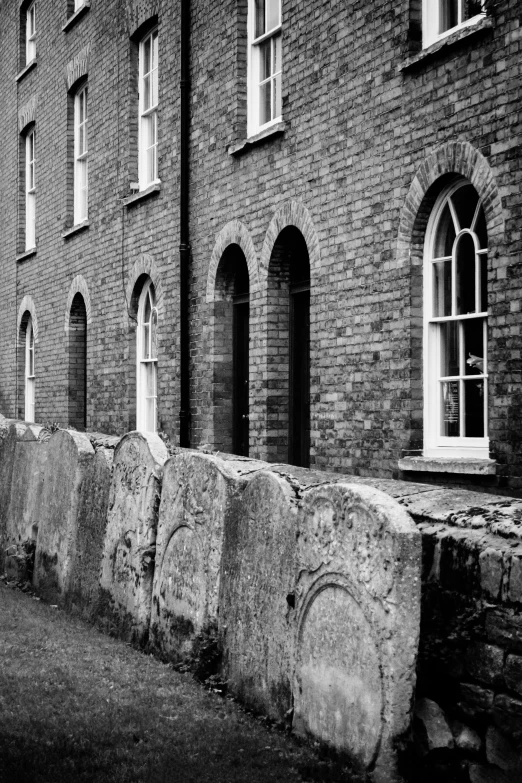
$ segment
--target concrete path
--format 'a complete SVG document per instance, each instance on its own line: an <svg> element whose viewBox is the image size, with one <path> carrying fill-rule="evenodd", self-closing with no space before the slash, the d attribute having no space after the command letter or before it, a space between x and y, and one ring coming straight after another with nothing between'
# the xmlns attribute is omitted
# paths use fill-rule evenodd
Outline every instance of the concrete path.
<svg viewBox="0 0 522 783"><path fill-rule="evenodd" d="M145 783L187 783L191 781L221 783L251 783L325 781L343 783L355 780L344 766L320 759L309 748L298 744L283 732L249 716L232 701L202 688L188 676L110 637L0 580L0 783Z"/></svg>

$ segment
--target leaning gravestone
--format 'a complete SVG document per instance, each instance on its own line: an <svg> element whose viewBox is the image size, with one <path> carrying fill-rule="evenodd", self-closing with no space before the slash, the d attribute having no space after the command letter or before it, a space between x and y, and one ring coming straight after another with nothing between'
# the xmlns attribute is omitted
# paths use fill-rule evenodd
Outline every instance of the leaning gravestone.
<svg viewBox="0 0 522 783"><path fill-rule="evenodd" d="M74 431L58 430L52 434L45 444L46 458L43 474L43 485L40 502L39 521L33 580L35 586L46 599L55 602L64 602L70 587L70 580L76 547L78 520L78 511L81 489L84 478L92 462L94 451L89 439L84 434Z"/></svg>
<svg viewBox="0 0 522 783"><path fill-rule="evenodd" d="M109 630L129 640L142 644L146 642L149 630L158 512L160 500L163 465L167 457L166 447L156 434L132 432L124 436L115 449L112 481L110 489L107 523L100 573L100 595L98 612L105 618Z"/></svg>
<svg viewBox="0 0 522 783"><path fill-rule="evenodd" d="M421 539L410 516L391 498L380 491L359 485L333 484L309 489L303 493L297 552L297 630L294 687L294 725L297 732L309 734L339 751L348 753L360 767L379 782L398 781L396 743L409 727L419 633L420 613Z"/></svg>
<svg viewBox="0 0 522 783"><path fill-rule="evenodd" d="M194 644L200 634L214 635L217 627L219 583L224 524L245 483L231 467L218 458L201 453L186 451L171 457L165 465L159 514L151 620L150 641L165 659L178 660L192 656Z"/></svg>
<svg viewBox="0 0 522 783"><path fill-rule="evenodd" d="M223 672L231 692L251 707L277 720L283 720L291 708L294 637L294 620L295 558L298 508L296 496L289 481L268 471L261 471L252 477L242 494L240 502L226 520L222 565L220 607L221 642L223 650Z"/></svg>
<svg viewBox="0 0 522 783"><path fill-rule="evenodd" d="M7 519L15 455L17 436L16 425L9 420L0 415L0 574L4 572L5 562L5 552L7 544Z"/></svg>

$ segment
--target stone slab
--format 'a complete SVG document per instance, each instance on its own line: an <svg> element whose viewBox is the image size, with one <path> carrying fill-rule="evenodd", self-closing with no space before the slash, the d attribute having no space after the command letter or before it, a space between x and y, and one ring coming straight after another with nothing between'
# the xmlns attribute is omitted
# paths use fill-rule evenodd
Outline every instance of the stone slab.
<svg viewBox="0 0 522 783"><path fill-rule="evenodd" d="M158 513L160 501L163 466L168 456L166 447L156 434L132 432L123 437L114 451L114 461L107 516L107 525L100 572L100 595L99 612L103 617L109 631L138 644L146 643L149 631Z"/></svg>
<svg viewBox="0 0 522 783"><path fill-rule="evenodd" d="M107 522L107 515L113 463L113 448L99 447L96 452L85 473L81 488L78 510L76 545L72 567L70 584L66 598L66 605L70 610L81 614L85 619L94 620L98 609L100 564L101 565Z"/></svg>
<svg viewBox="0 0 522 783"><path fill-rule="evenodd" d="M218 602L224 524L245 483L233 469L235 462L226 462L213 456L192 451L182 451L168 460L164 468L156 547L156 558L151 616L150 644L165 659L176 661L192 656L194 642L200 633L213 634L217 628L219 607Z"/></svg>
<svg viewBox="0 0 522 783"><path fill-rule="evenodd" d="M16 432L16 427L3 417L0 420L0 573L4 573L5 563L5 552L7 545L7 519L14 463L14 459L17 439Z"/></svg>
<svg viewBox="0 0 522 783"><path fill-rule="evenodd" d="M37 537L33 583L43 597L50 601L58 603L63 603L69 590L73 563L75 555L78 523L78 511L83 480L93 458L94 451L89 440L84 434L74 431L58 430L51 435L45 444L46 458L43 473L43 485L40 500L38 533Z"/></svg>
<svg viewBox="0 0 522 783"><path fill-rule="evenodd" d="M303 492L297 547L297 633L294 684L294 727L298 732L308 734L341 752L348 753L363 770L371 773L375 781L398 781L396 743L410 725L420 624L421 538L410 516L390 497L370 487L340 483L312 488Z"/></svg>

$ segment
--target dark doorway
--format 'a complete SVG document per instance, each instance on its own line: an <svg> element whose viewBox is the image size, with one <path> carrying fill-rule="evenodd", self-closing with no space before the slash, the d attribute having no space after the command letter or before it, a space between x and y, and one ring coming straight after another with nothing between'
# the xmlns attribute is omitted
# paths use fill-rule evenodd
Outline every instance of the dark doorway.
<svg viewBox="0 0 522 783"><path fill-rule="evenodd" d="M248 275L244 275L245 267L235 277L235 292L233 302L233 453L243 456L248 456L249 452L249 294Z"/></svg>
<svg viewBox="0 0 522 783"><path fill-rule="evenodd" d="M310 363L309 359L310 349L310 280L302 280L290 286L290 355L289 454L289 464L305 467L309 467L310 440Z"/></svg>
<svg viewBox="0 0 522 783"><path fill-rule="evenodd" d="M71 306L69 322L69 367L68 390L68 420L70 425L76 429L81 431L85 430L87 422L87 317L85 304L82 294L76 293Z"/></svg>

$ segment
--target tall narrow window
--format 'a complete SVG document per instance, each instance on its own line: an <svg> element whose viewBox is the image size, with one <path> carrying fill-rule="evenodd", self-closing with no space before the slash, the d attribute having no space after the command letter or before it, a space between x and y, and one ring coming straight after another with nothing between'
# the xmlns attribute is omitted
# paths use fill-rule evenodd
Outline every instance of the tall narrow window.
<svg viewBox="0 0 522 783"><path fill-rule="evenodd" d="M36 196L35 169L35 131L33 127L26 135L25 140L25 249L28 250L34 248L36 244L35 224L36 208L35 204Z"/></svg>
<svg viewBox="0 0 522 783"><path fill-rule="evenodd" d="M27 9L25 21L26 25L26 63L30 63L36 56L36 2L32 2Z"/></svg>
<svg viewBox="0 0 522 783"><path fill-rule="evenodd" d="M282 111L281 86L282 58L281 0L250 0L248 21L249 53L248 134L252 135L261 129L281 119Z"/></svg>
<svg viewBox="0 0 522 783"><path fill-rule="evenodd" d="M137 430L155 432L157 428L157 310L155 304L155 296L153 284L149 279L145 284L140 295L138 311L137 350L138 364L137 371L138 375L137 392Z"/></svg>
<svg viewBox="0 0 522 783"><path fill-rule="evenodd" d="M25 341L25 420L31 422L35 422L35 364L34 335L32 323L32 319L30 317L26 325Z"/></svg>
<svg viewBox="0 0 522 783"><path fill-rule="evenodd" d="M487 416L488 382L487 351L487 234L483 207L475 189L463 179L442 194L435 206L428 227L426 244L425 337L426 408L425 412L426 456L454 456L457 449L460 456L488 457Z"/></svg>
<svg viewBox="0 0 522 783"><path fill-rule="evenodd" d="M473 24L485 14L485 0L423 0L423 38L424 46L428 46L457 28Z"/></svg>
<svg viewBox="0 0 522 783"><path fill-rule="evenodd" d="M76 93L74 105L74 224L79 223L87 219L88 213L88 90L86 84Z"/></svg>
<svg viewBox="0 0 522 783"><path fill-rule="evenodd" d="M140 114L139 135L139 185L142 190L158 179L157 145L158 141L158 30L156 29L151 32L141 41L139 49L139 110Z"/></svg>

